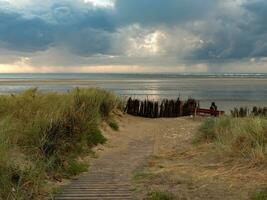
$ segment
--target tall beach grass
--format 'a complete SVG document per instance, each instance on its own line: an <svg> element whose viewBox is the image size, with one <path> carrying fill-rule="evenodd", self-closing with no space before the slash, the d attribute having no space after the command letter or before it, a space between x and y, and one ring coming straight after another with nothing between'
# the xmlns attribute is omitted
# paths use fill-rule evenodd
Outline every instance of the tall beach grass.
<svg viewBox="0 0 267 200"><path fill-rule="evenodd" d="M87 169L85 165L78 162L77 158L88 153L93 146L106 141L99 128L100 124L104 120L108 121L111 114L118 104L116 96L108 92L98 89L76 89L67 93L44 93L40 92L36 89L31 89L20 94L12 95L0 95L0 199L11 200L34 199L40 198L40 195L47 195L47 186L49 181L57 180L75 175Z"/></svg>
<svg viewBox="0 0 267 200"><path fill-rule="evenodd" d="M202 141L214 143L221 150L225 152L229 153L234 156L242 157L256 163L266 163L267 159L267 118L263 117L256 117L254 116L242 118L236 118L225 116L226 117L214 118L209 118L204 121L197 134L197 141Z"/></svg>

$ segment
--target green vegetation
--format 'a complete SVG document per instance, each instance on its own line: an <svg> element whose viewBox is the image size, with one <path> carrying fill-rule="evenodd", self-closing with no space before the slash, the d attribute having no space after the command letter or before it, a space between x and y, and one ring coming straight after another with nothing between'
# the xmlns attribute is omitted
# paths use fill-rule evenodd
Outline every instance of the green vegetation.
<svg viewBox="0 0 267 200"><path fill-rule="evenodd" d="M267 188L257 191L252 195L251 200L266 200L267 198Z"/></svg>
<svg viewBox="0 0 267 200"><path fill-rule="evenodd" d="M86 135L86 139L88 146L93 147L91 146L95 146L99 144L104 144L107 140L102 134L100 129L98 128L93 128L90 130L90 134L88 134Z"/></svg>
<svg viewBox="0 0 267 200"><path fill-rule="evenodd" d="M154 175L152 173L143 171L138 171L134 173L134 179L137 181L141 181L145 179L149 179L153 178Z"/></svg>
<svg viewBox="0 0 267 200"><path fill-rule="evenodd" d="M41 195L46 195L47 182L76 175L86 170L88 166L77 161L77 158L90 153L90 148L100 143L104 143L106 140L101 133L99 126L103 120L109 121L111 112L116 108L118 101L114 95L105 91L97 89L76 89L68 93L44 93L40 92L36 89L31 89L20 94L14 95L4 95L0 96L0 198L5 200L14 199L20 200L27 199L35 199Z"/></svg>
<svg viewBox="0 0 267 200"><path fill-rule="evenodd" d="M197 134L197 141L202 141L214 143L220 149L230 153L235 156L241 156L247 158L256 163L266 162L267 154L267 118L261 117L231 118L233 117L227 117L215 118L210 118L206 119L200 128L200 130Z"/></svg>
<svg viewBox="0 0 267 200"><path fill-rule="evenodd" d="M68 165L65 169L65 177L68 177L75 176L83 172L87 171L88 167L88 164L84 163L80 163L76 160L75 159L71 159L68 163Z"/></svg>
<svg viewBox="0 0 267 200"><path fill-rule="evenodd" d="M175 197L172 193L168 192L152 191L154 192L150 192L148 195L148 196L147 200L174 200L175 198Z"/></svg>
<svg viewBox="0 0 267 200"><path fill-rule="evenodd" d="M109 125L113 130L118 131L119 130L119 126L117 122L113 120L109 122Z"/></svg>

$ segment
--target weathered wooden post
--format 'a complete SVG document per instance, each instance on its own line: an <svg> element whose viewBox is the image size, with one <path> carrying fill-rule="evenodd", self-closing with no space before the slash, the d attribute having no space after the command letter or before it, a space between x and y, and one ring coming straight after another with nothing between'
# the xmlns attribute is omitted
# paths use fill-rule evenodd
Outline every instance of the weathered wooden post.
<svg viewBox="0 0 267 200"><path fill-rule="evenodd" d="M168 101L166 98L164 106L164 113L163 117L167 117L168 115Z"/></svg>
<svg viewBox="0 0 267 200"><path fill-rule="evenodd" d="M154 117L157 118L158 118L158 102L155 102L155 106L154 104L155 108L155 112Z"/></svg>
<svg viewBox="0 0 267 200"><path fill-rule="evenodd" d="M170 113L171 111L171 116L169 117L175 117L175 104L173 98L170 102L170 106L171 108Z"/></svg>
<svg viewBox="0 0 267 200"><path fill-rule="evenodd" d="M149 113L148 117L151 118L153 117L153 102L151 101L149 101Z"/></svg>
<svg viewBox="0 0 267 200"><path fill-rule="evenodd" d="M161 103L160 108L160 116L159 114L160 118L163 117L164 105L164 101L163 103L164 99Z"/></svg>
<svg viewBox="0 0 267 200"><path fill-rule="evenodd" d="M134 109L133 114L136 116L138 116L139 108L139 100L136 99L134 102Z"/></svg>
<svg viewBox="0 0 267 200"><path fill-rule="evenodd" d="M140 111L139 112L139 116L143 116L144 107L144 103L145 102L141 101Z"/></svg>
<svg viewBox="0 0 267 200"><path fill-rule="evenodd" d="M125 111L129 114L132 114L132 98L129 98L127 104L126 109L125 107Z"/></svg>
<svg viewBox="0 0 267 200"><path fill-rule="evenodd" d="M144 103L144 115L142 116L146 117L147 115L147 100L145 100Z"/></svg>

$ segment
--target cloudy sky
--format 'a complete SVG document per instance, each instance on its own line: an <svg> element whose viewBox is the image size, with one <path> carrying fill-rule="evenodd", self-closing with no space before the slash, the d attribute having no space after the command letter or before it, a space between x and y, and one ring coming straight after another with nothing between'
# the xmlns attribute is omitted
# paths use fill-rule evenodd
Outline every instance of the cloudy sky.
<svg viewBox="0 0 267 200"><path fill-rule="evenodd" d="M135 72L263 72L267 72L267 0L0 0L0 72Z"/></svg>

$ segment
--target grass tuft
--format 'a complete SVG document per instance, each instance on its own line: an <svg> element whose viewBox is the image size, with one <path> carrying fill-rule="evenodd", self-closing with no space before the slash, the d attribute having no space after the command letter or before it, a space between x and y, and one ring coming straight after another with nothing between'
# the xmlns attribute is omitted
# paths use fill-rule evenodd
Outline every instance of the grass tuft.
<svg viewBox="0 0 267 200"><path fill-rule="evenodd" d="M134 173L134 178L133 176L134 180L139 181L141 181L145 179L150 179L154 177L154 175L152 173L143 171L138 171Z"/></svg>
<svg viewBox="0 0 267 200"><path fill-rule="evenodd" d="M100 129L96 127L92 129L91 129L87 135L87 144L90 146L95 146L99 144L104 144L107 140L102 134Z"/></svg>
<svg viewBox="0 0 267 200"><path fill-rule="evenodd" d="M113 130L118 131L119 130L119 126L117 122L113 120L114 121L109 122L109 125Z"/></svg>
<svg viewBox="0 0 267 200"><path fill-rule="evenodd" d="M264 189L256 191L251 197L250 199L253 200L266 200L267 198L267 188L264 188Z"/></svg>
<svg viewBox="0 0 267 200"><path fill-rule="evenodd" d="M65 175L66 177L70 177L75 176L83 172L86 172L88 169L88 164L83 163L79 163L79 162L73 159L74 160L69 161L65 169Z"/></svg>
<svg viewBox="0 0 267 200"><path fill-rule="evenodd" d="M174 200L175 198L174 194L173 194L169 192L153 191L154 192L150 192L148 195L148 196L147 200Z"/></svg>

